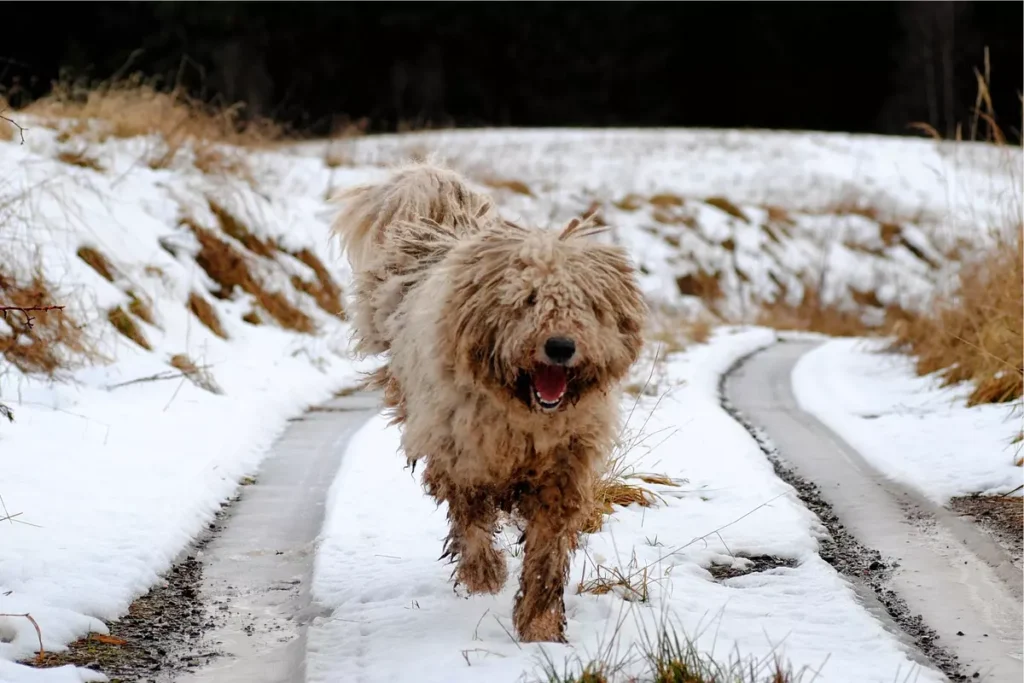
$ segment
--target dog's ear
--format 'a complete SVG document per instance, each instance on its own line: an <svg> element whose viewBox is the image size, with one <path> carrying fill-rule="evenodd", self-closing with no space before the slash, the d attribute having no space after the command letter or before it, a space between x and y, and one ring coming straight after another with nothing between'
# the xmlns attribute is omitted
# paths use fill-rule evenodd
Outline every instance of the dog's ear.
<svg viewBox="0 0 1024 683"><path fill-rule="evenodd" d="M607 231L607 227L597 225L594 216L592 215L584 218L578 217L572 218L559 235L559 240L564 241L577 237L581 238L590 236Z"/></svg>

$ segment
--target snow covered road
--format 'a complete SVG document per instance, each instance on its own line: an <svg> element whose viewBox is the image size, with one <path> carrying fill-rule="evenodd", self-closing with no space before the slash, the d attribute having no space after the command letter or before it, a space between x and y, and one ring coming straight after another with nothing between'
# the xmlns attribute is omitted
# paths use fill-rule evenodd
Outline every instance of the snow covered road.
<svg viewBox="0 0 1024 683"><path fill-rule="evenodd" d="M310 623L307 653L307 682L398 683L514 683L549 679L541 673L544 660L574 670L592 659L620 667L610 680L647 680L641 655L644 637L668 619L680 636L692 638L701 651L725 660L734 654L769 662L774 652L819 683L937 682L943 678L902 633L865 609L860 591L823 559L823 524L805 507L789 484L777 477L755 439L719 405L718 381L736 360L775 341L775 333L762 327L718 329L710 341L670 355L656 373L657 391L624 402L623 409L634 417L630 463L639 472L662 472L680 481L680 487L658 487L662 501L653 508L618 507L600 532L588 535L574 561L566 597L570 644L519 644L508 634L514 580L497 596L457 597L447 580L450 569L436 560L445 530L445 510L422 494L417 477L404 468L397 454L398 431L377 415L352 438L330 493L313 575L312 596L326 609ZM645 592L636 600L624 589L597 594L581 589L587 582L616 571ZM514 529L506 529L512 577L519 572ZM769 560L768 569L749 559Z"/></svg>
<svg viewBox="0 0 1024 683"><path fill-rule="evenodd" d="M814 483L841 523L862 543L897 563L887 583L906 604L888 600L888 610L906 629L910 615L921 614L925 624L939 634L938 646L956 655L964 673L992 681L1019 681L1023 677L1021 636L1022 628L1020 576L1006 551L986 535L915 490L884 476L865 458L798 404L793 387L793 368L816 344L812 342L779 343L753 356L736 369L725 386L728 399L749 422L764 429L783 463L793 467L799 476ZM816 375L819 401L839 389L828 387L828 373ZM932 651L928 653L940 661L944 653ZM898 454L890 451L890 459L898 459Z"/></svg>
<svg viewBox="0 0 1024 683"><path fill-rule="evenodd" d="M253 484L246 487L242 498L235 504L222 529L198 556L203 565L202 599L216 626L204 638L220 654L202 669L174 679L181 683L299 683L305 680L306 624L318 611L311 602L309 589L317 538L323 525L326 496L350 437L377 411L379 397L359 393L330 400L294 420L262 465Z"/></svg>

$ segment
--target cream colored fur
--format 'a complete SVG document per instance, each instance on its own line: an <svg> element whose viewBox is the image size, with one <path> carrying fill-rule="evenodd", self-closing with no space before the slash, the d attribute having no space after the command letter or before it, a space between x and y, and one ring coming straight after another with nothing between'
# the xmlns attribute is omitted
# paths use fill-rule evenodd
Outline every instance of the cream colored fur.
<svg viewBox="0 0 1024 683"><path fill-rule="evenodd" d="M447 502L450 527L445 553L456 561L455 576L470 592L498 592L506 579L505 557L493 544L498 510L516 511L526 521L524 565L515 607L515 626L522 640L564 640L565 617L562 599L570 555L581 521L591 508L593 482L613 447L618 430L618 385L640 353L647 310L625 251L588 239L597 229L575 219L560 231L525 228L501 219L491 200L454 172L427 162L400 168L383 182L347 190L335 199L343 206L333 226L354 270L353 325L359 351L389 356L375 380L402 429L402 448L410 462L426 460L425 487L438 502ZM539 367L549 365L545 342L555 336L574 340L576 353L565 365L566 395L556 410L542 409L532 389Z"/></svg>

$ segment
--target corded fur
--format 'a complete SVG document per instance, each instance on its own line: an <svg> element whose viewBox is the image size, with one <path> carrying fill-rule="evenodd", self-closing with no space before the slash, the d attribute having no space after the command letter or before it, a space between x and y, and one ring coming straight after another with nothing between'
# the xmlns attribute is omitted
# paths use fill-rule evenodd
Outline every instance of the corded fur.
<svg viewBox="0 0 1024 683"><path fill-rule="evenodd" d="M343 191L336 199L343 207L333 225L354 271L353 322L358 351L387 355L387 364L376 373L371 384L384 390L385 404L402 427L402 449L410 463L425 459L424 485L429 494L448 507L449 531L444 554L456 563L455 580L473 593L497 593L506 580L505 557L493 540L499 510L515 512L525 521L523 570L513 619L523 641L565 639L564 590L570 558L581 523L593 507L593 483L613 449L619 426L619 384L641 351L647 308L636 281L634 267L623 248L589 240L600 229L587 221L573 220L560 231L526 228L501 219L490 199L452 171L428 162L399 168L384 181ZM544 341L553 336L573 338L576 352L566 371L564 399L553 412L540 407L531 388L535 371L544 364Z"/></svg>

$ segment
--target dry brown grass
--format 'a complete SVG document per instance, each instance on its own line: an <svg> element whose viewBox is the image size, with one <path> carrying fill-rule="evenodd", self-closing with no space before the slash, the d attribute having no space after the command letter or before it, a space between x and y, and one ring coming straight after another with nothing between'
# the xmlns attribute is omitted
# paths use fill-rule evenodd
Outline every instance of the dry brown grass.
<svg viewBox="0 0 1024 683"><path fill-rule="evenodd" d="M767 213L767 218L770 223L782 223L792 225L793 221L788 211L784 208L772 205L769 205L764 207Z"/></svg>
<svg viewBox="0 0 1024 683"><path fill-rule="evenodd" d="M226 148L204 141L195 141L193 145L193 166L206 175L217 176L233 176L243 179L251 186L255 187L256 181L249 159L242 151L231 148Z"/></svg>
<svg viewBox="0 0 1024 683"><path fill-rule="evenodd" d="M739 207L724 197L716 196L705 199L705 203L718 209L746 223L751 222L746 215Z"/></svg>
<svg viewBox="0 0 1024 683"><path fill-rule="evenodd" d="M102 277L109 282L114 282L117 271L107 257L95 247L84 245L77 250L76 255Z"/></svg>
<svg viewBox="0 0 1024 683"><path fill-rule="evenodd" d="M152 308L151 302L145 298L140 296L133 291L128 291L129 300L128 311L136 317L151 325L156 325L155 318Z"/></svg>
<svg viewBox="0 0 1024 683"><path fill-rule="evenodd" d="M946 386L968 381L975 387L968 398L968 405L1021 401L1024 390L1024 257L1022 253L1021 193L1011 198L1016 217L1007 230L997 231L997 240L988 250L963 264L953 290L935 302L927 313L916 315L904 313L890 317L894 341L890 349L916 355L916 371L922 375L937 373ZM966 138L1005 147L1008 138L997 123L989 90L990 64L986 48L983 71L976 69L977 97ZM938 132L923 123L915 125L939 140ZM955 137L958 142L965 139L963 126L958 124Z"/></svg>
<svg viewBox="0 0 1024 683"><path fill-rule="evenodd" d="M292 283L298 288L313 297L319 307L326 312L343 320L347 319L342 302L342 290L320 259L309 249L305 248L291 254L315 272L317 280L314 284L298 278L298 283Z"/></svg>
<svg viewBox="0 0 1024 683"><path fill-rule="evenodd" d="M642 207L644 202L643 198L636 194L631 193L620 199L613 202L613 205L620 210L632 212L636 211Z"/></svg>
<svg viewBox="0 0 1024 683"><path fill-rule="evenodd" d="M245 117L242 103L226 106L209 105L191 97L180 87L164 88L138 75L119 80L92 84L70 81L55 83L50 94L27 105L23 110L46 126L60 130L58 140L64 142L72 139L102 142L109 138L127 138L152 135L159 138L160 144L148 152L143 161L154 170L170 168L184 149L191 149L193 165L203 173L238 176L252 184L256 183L248 159L237 150L224 146L253 148L266 146L286 137L284 128L268 119ZM68 153L67 162L100 170L85 156L78 158Z"/></svg>
<svg viewBox="0 0 1024 683"><path fill-rule="evenodd" d="M191 229L200 243L200 249L195 261L220 288L213 294L219 298L229 298L236 287L254 296L262 309L283 328L299 332L312 334L317 330L313 320L288 300L282 293L269 291L252 273L247 256L211 232L190 221L185 221L185 225Z"/></svg>
<svg viewBox="0 0 1024 683"><path fill-rule="evenodd" d="M55 128L70 125L79 133L101 141L110 137L125 138L147 135L159 135L171 146L179 146L187 140L206 140L241 146L260 146L281 138L285 133L280 126L266 119L248 119L243 116L245 105L237 104L223 108L205 104L191 97L181 87L161 88L138 74L123 79L95 84L67 81L55 83L50 94L27 105L23 110Z"/></svg>
<svg viewBox="0 0 1024 683"><path fill-rule="evenodd" d="M649 569L645 567L632 566L626 569L595 566L595 572L592 577L581 580L577 586L577 594L603 595L613 593L628 602L648 603L650 599L650 580Z"/></svg>
<svg viewBox="0 0 1024 683"><path fill-rule="evenodd" d="M1002 240L979 257L963 265L954 292L934 303L929 312L920 315L904 314L890 317L894 341L890 350L907 352L917 358L916 369L920 375L938 373L945 386L967 381L973 383L974 389L968 399L968 405L1019 401L1024 391L1024 269L1022 265L1021 226L1011 236Z"/></svg>
<svg viewBox="0 0 1024 683"><path fill-rule="evenodd" d="M254 309L242 315L242 320L247 323L255 326L264 324L262 320L258 313Z"/></svg>
<svg viewBox="0 0 1024 683"><path fill-rule="evenodd" d="M67 164L89 169L100 172L105 170L101 163L94 157L81 150L76 151L68 150L64 150L59 153L57 157L59 161Z"/></svg>
<svg viewBox="0 0 1024 683"><path fill-rule="evenodd" d="M213 305L208 302L203 296L193 291L190 294L187 302L187 306L190 312L206 327L217 336L223 339L228 339L228 336Z"/></svg>
<svg viewBox="0 0 1024 683"><path fill-rule="evenodd" d="M222 394L223 392L206 366L198 366L185 354L176 354L169 359L169 364L173 367L181 371L184 376L197 386L211 393L218 394Z"/></svg>
<svg viewBox="0 0 1024 683"><path fill-rule="evenodd" d="M657 222L666 225L682 225L692 229L697 228L697 221L695 216L689 213L681 212L676 210L672 207L666 207L655 207L651 213L651 218ZM663 239L674 246L678 247L680 243L679 238L674 235L666 235Z"/></svg>
<svg viewBox="0 0 1024 683"><path fill-rule="evenodd" d="M685 205L685 199L677 195L668 193L661 193L652 196L647 200L653 206L661 208L680 207Z"/></svg>
<svg viewBox="0 0 1024 683"><path fill-rule="evenodd" d="M221 205L211 199L208 203L210 210L215 216L221 229L226 234L239 241L245 248L261 257L274 258L276 250L273 244L256 237L244 223Z"/></svg>
<svg viewBox="0 0 1024 683"><path fill-rule="evenodd" d="M482 184L495 189L503 189L514 193L532 197L534 195L530 187L522 181L491 176L484 176L479 180Z"/></svg>
<svg viewBox="0 0 1024 683"><path fill-rule="evenodd" d="M107 314L108 321L113 325L115 329L125 337L129 339L139 346L150 351L152 347L139 327L130 314L120 307L116 307L109 310Z"/></svg>
<svg viewBox="0 0 1024 683"><path fill-rule="evenodd" d="M625 464L625 455L619 455L612 460L607 469L595 484L593 497L594 506L581 527L582 533L595 533L601 530L606 516L612 514L617 506L625 507L634 504L644 507L652 507L662 500L659 495L643 485L679 486L679 483L666 475L634 472Z"/></svg>
<svg viewBox="0 0 1024 683"><path fill-rule="evenodd" d="M0 356L24 373L38 373L54 376L59 370L70 369L103 359L83 327L61 306L52 293L52 289L38 269L28 278L18 278L0 266L0 309L36 309L26 312L19 310L4 310L0 315Z"/></svg>
<svg viewBox="0 0 1024 683"><path fill-rule="evenodd" d="M700 298L708 304L712 304L723 296L723 292L718 273L709 273L700 268L696 272L676 277L676 285L681 295L694 296Z"/></svg>
<svg viewBox="0 0 1024 683"><path fill-rule="evenodd" d="M794 305L783 300L762 304L756 318L756 324L780 330L812 332L838 337L865 336L881 333L882 329L869 327L865 322L860 311L844 309L833 303L827 303L823 301L817 286L807 284L804 288L804 292L800 302Z"/></svg>

